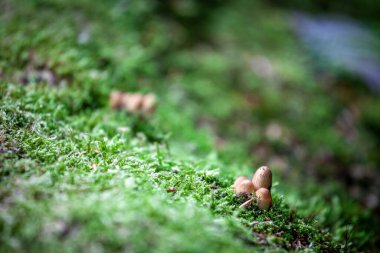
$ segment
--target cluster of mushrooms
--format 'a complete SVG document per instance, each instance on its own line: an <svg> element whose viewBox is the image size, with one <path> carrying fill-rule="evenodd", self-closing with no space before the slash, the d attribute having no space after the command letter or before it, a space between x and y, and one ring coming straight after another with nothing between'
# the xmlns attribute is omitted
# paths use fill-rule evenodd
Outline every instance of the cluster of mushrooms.
<svg viewBox="0 0 380 253"><path fill-rule="evenodd" d="M131 93L115 91L110 94L110 104L112 109L119 110L124 109L131 113L137 113L146 116L152 114L156 107L156 96L153 94L145 94L145 95L138 93Z"/></svg>
<svg viewBox="0 0 380 253"><path fill-rule="evenodd" d="M240 207L241 208L249 206L255 199L258 207L263 210L268 210L272 205L272 197L270 192L272 184L272 172L267 166L263 166L258 169L253 176L252 181L246 177L242 176L238 177L234 183L231 187L234 189L234 194L246 197L250 197L250 199L242 204Z"/></svg>

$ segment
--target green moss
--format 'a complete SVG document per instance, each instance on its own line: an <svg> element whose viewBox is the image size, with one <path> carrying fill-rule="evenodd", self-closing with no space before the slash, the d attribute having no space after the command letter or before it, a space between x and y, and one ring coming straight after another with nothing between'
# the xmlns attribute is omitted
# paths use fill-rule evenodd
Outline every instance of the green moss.
<svg viewBox="0 0 380 253"><path fill-rule="evenodd" d="M130 249L137 252L151 250L159 252L187 251L191 252L216 251L228 252L234 250L243 252L259 247L292 249L294 241L301 237L316 250L336 247L330 241L327 234L319 231L314 223L299 217L286 206L275 191L274 206L268 213L256 209L250 211L237 209L243 200L235 198L230 187L233 178L220 177L217 160L178 159L161 143L152 143L140 133L130 132L116 132L118 127L131 126L133 119L120 112L101 110L93 111L90 117L85 113L73 116L57 112L57 107L64 111L67 105L59 101L59 95L42 88L30 86L26 88L3 84L2 89L8 91L1 104L2 120L1 124L4 137L1 176L2 181L1 196L3 212L0 217L2 251L49 251L58 247L64 252L100 249L115 251ZM250 226L252 221L262 221L269 217L276 226ZM266 236L264 241L258 240L256 234ZM176 192L165 192L168 187L174 187ZM39 102L47 105L42 111ZM56 105L50 107L48 101ZM16 148L10 148L15 142Z"/></svg>
<svg viewBox="0 0 380 253"><path fill-rule="evenodd" d="M342 105L333 98L325 98L323 89L318 85L284 22L286 17L281 12L258 3L231 4L210 14L210 22L203 28L211 34L207 46L187 46L186 38L191 32L175 17L164 18L158 10L156 1L132 1L129 6L122 1L110 1L95 4L90 1L9 1L9 12L1 14L0 43L0 162L0 252L76 252L80 251L101 252L236 252L261 251L278 252L299 249L309 251L337 251L345 245L345 232L348 224L357 225L372 219L371 212L363 212L356 202L342 197L345 191L335 184L326 184L325 192L316 189L312 179L302 193L298 190L300 178L284 177L280 170L274 165L273 209L266 212L254 207L250 209L237 208L244 200L233 195L230 186L238 174L250 175L255 167L271 161L255 152L254 147L260 145L287 159L295 174L302 174L303 163L321 149L321 142L346 163L345 159L357 151L356 147L346 148L339 135L330 127ZM108 106L108 95L113 89L157 93L159 104L156 112L150 119L143 119L122 111L112 111ZM268 80L255 74L249 66L251 55L266 54L272 62L278 77ZM365 248L375 230L363 233L363 226L352 235L351 250ZM278 139L267 137L266 128L275 121L283 127L285 135ZM292 150L295 143L304 149L307 155L299 161ZM42 68L55 77L53 83L37 78ZM254 21L263 33L242 25ZM333 192L335 198L326 202L325 197ZM376 117L371 114L366 122L376 122ZM175 188L175 192L167 192L167 188Z"/></svg>

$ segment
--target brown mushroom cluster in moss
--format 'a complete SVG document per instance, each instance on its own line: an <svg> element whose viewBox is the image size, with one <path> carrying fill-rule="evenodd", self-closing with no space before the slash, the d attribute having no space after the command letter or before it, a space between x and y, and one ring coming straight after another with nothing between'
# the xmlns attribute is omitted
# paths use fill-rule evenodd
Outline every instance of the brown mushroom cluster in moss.
<svg viewBox="0 0 380 253"><path fill-rule="evenodd" d="M253 196L239 207L245 207L251 204L253 200L256 200L257 205L260 209L264 210L268 210L272 205L272 197L270 192L272 184L272 173L270 169L266 166L261 166L254 174L252 180L249 180L248 178L241 176L237 178L232 186L236 195Z"/></svg>

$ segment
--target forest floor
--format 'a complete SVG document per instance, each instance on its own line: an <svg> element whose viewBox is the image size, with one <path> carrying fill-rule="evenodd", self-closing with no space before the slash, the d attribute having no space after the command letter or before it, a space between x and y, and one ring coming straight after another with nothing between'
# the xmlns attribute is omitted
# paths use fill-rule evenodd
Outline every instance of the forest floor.
<svg viewBox="0 0 380 253"><path fill-rule="evenodd" d="M248 252L265 250L269 252L295 251L328 252L374 250L378 240L379 224L373 209L376 193L367 182L373 175L378 160L376 143L369 126L380 124L380 113L368 109L380 105L378 99L362 89L357 89L315 74L311 61L293 34L286 12L263 4L246 1L219 7L202 19L179 18L168 10L162 10L155 0L94 2L85 0L43 1L21 1L1 1L0 58L0 252ZM252 208L238 209L244 200L234 195L230 187L238 175L250 177L261 165L268 165L273 171L273 207L268 211L262 211L254 204ZM144 117L132 112L113 110L109 104L109 95L116 90L145 94L152 93L157 97L157 109L152 115ZM184 7L178 13L189 11Z"/></svg>

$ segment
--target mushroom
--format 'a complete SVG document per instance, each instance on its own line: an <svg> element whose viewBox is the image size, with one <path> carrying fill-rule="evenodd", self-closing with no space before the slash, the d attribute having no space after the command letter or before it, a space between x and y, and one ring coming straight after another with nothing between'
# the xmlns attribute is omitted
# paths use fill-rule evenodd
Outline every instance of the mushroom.
<svg viewBox="0 0 380 253"><path fill-rule="evenodd" d="M254 193L254 186L251 180L247 179L243 179L241 180L235 184L234 185L234 190L235 194L243 195L247 195L252 193L253 191Z"/></svg>
<svg viewBox="0 0 380 253"><path fill-rule="evenodd" d="M140 110L142 103L143 97L141 94L135 93L126 93L123 95L122 102L123 104L125 109L130 112L137 112Z"/></svg>
<svg viewBox="0 0 380 253"><path fill-rule="evenodd" d="M138 114L144 116L148 116L152 114L156 109L157 99L155 95L151 93L145 95L138 93L129 93L117 91L113 91L110 95L110 105L112 109L124 109L131 113Z"/></svg>
<svg viewBox="0 0 380 253"><path fill-rule="evenodd" d="M263 210L268 210L272 205L272 199L271 194L269 190L265 188L261 188L256 191L256 199L258 207Z"/></svg>
<svg viewBox="0 0 380 253"><path fill-rule="evenodd" d="M248 178L244 176L239 176L235 181L233 185L230 186L233 188L235 188L236 185L240 184L240 182L244 180L248 180Z"/></svg>
<svg viewBox="0 0 380 253"><path fill-rule="evenodd" d="M265 188L269 190L270 191L272 184L272 173L270 169L266 166L262 166L257 170L253 176L252 183L253 181L254 189L257 190L261 188Z"/></svg>
<svg viewBox="0 0 380 253"><path fill-rule="evenodd" d="M148 94L144 96L143 97L141 104L141 110L143 114L148 115L154 112L154 111L156 107L156 96L153 94Z"/></svg>
<svg viewBox="0 0 380 253"><path fill-rule="evenodd" d="M118 91L113 91L110 96L110 105L112 109L121 109L123 106L123 101L122 103L123 97L123 93Z"/></svg>

